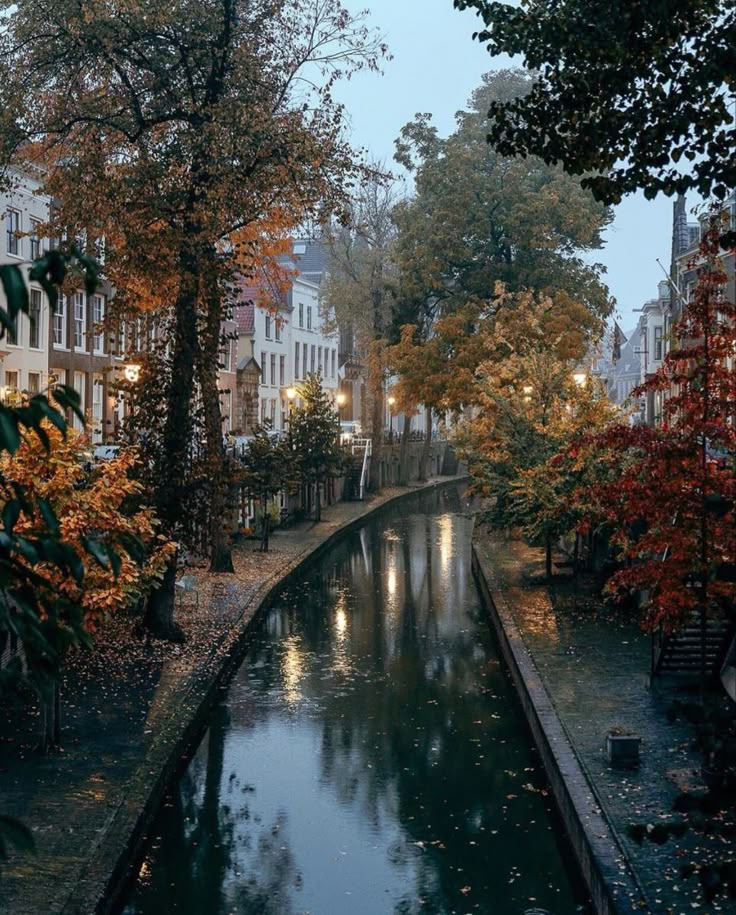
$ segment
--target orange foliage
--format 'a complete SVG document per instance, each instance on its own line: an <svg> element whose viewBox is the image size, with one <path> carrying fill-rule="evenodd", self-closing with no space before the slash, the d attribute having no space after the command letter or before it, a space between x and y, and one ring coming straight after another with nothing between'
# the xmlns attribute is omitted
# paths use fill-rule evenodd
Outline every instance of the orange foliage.
<svg viewBox="0 0 736 915"><path fill-rule="evenodd" d="M143 595L160 576L176 545L157 534L157 524L152 509L136 505L143 488L128 475L138 459L134 450L121 452L115 459L102 464L90 473L84 469L83 460L88 443L84 436L69 431L66 437L48 423L45 428L51 446L46 448L35 433L27 433L20 447L12 457L6 454L0 459L0 472L3 483L0 499L4 502L13 497L12 484L21 484L28 498L33 512L21 514L15 528L18 534L30 534L44 526L38 508L38 499L46 500L59 520L61 540L75 548L85 565L84 579L79 583L55 567L35 567L48 581L49 587L83 606L87 627L93 629L95 620L110 612L130 605ZM97 542L114 549L120 558L120 568L117 576L90 556L84 545L85 538L94 538ZM136 536L145 549L147 559L141 566L120 545L120 538Z"/></svg>

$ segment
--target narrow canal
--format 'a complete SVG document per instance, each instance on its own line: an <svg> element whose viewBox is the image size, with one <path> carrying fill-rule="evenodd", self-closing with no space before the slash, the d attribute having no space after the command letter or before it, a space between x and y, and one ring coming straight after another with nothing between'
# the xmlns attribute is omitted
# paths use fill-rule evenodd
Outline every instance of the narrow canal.
<svg viewBox="0 0 736 915"><path fill-rule="evenodd" d="M585 896L572 873L559 823L551 811L539 762L483 613L470 572L471 518L458 488L415 499L368 522L284 592L260 624L241 669L211 719L211 725L157 820L148 854L124 910L125 915L184 913L191 915L382 915L386 913L485 913L501 915L547 912L557 915L586 911Z"/></svg>

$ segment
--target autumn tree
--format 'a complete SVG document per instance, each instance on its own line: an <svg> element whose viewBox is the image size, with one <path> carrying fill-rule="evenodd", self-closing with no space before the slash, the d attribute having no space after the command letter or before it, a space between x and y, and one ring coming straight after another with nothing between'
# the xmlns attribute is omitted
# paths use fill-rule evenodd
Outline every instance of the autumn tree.
<svg viewBox="0 0 736 915"><path fill-rule="evenodd" d="M284 490L289 482L295 475L290 453L285 441L278 436L271 434L268 425L259 424L254 429L253 436L247 444L242 457L243 468L237 474L238 481L246 490L250 497L259 503L262 515L261 550L267 553L269 546L270 521L269 508L270 501Z"/></svg>
<svg viewBox="0 0 736 915"><path fill-rule="evenodd" d="M210 465L211 562L213 570L232 568L222 522L224 497L222 429L217 388L217 358L231 280L253 264L253 244L238 245L238 233L266 219L275 206L287 207L295 224L315 207L326 211L343 199L342 182L355 172L354 156L341 137L342 113L330 94L336 78L358 69L375 67L384 49L358 17L351 17L336 0L287 0L274 6L269 0L145 0L108 4L62 0L50 6L43 0L20 0L9 11L2 34L0 106L13 121L4 135L6 158L28 141L38 144L51 170L47 187L59 200L58 223L106 241L106 270L121 299L132 307L170 303L172 315L167 370L159 380L163 416L161 474L155 505L169 535L177 536L186 513L195 395L201 397L206 449ZM182 637L173 619L176 564L172 559L149 605L147 624L161 637Z"/></svg>
<svg viewBox="0 0 736 915"><path fill-rule="evenodd" d="M537 156L550 165L560 164L571 174L584 175L581 183L606 203L618 202L623 195L640 188L649 197L695 189L703 196L723 196L736 185L735 132L733 110L736 75L732 57L734 25L732 0L645 0L639 3L568 0L552 4L539 0L526 0L520 4L490 0L453 0L458 9L475 8L486 26L475 35L493 55L520 56L535 76L526 93L511 99L498 98L489 103L491 143L505 155Z"/></svg>
<svg viewBox="0 0 736 915"><path fill-rule="evenodd" d="M371 486L375 487L383 444L386 368L382 360L382 344L391 323L397 288L397 280L394 250L397 234L392 214L400 196L397 182L384 174L383 166L376 163L352 195L344 224L336 223L326 228L324 234L327 257L323 294L325 302L335 315L337 323L352 333L357 347L365 361L371 410L370 427L373 449L372 475Z"/></svg>
<svg viewBox="0 0 736 915"><path fill-rule="evenodd" d="M672 333L677 343L666 355L661 369L634 394L658 393L665 396L660 426L617 426L601 437L597 445L620 456L614 481L599 488L597 499L613 531L613 540L621 557L631 563L613 575L606 587L612 594L645 593L645 626L673 630L696 612L704 625L712 613L732 614L736 592L733 570L736 565L736 526L734 522L736 432L733 422L736 382L734 351L736 347L736 309L726 296L727 277L724 272L719 242L727 217L714 210L693 266L699 276L695 289Z"/></svg>
<svg viewBox="0 0 736 915"><path fill-rule="evenodd" d="M81 608L83 629L89 634L109 613L134 605L160 578L176 546L159 535L151 508L136 504L142 487L129 476L137 458L134 452L125 452L91 472L85 469L83 456L88 446L86 438L74 431L65 435L47 420L39 431L26 434L15 453L0 457L0 506L8 505L18 488L25 493L28 503L18 515L14 528L19 535L30 537L43 528L47 511L53 513L61 541L74 550L84 564L84 574L76 578L55 565L27 559L28 571L36 576L36 588ZM58 742L60 727L58 713L58 683L54 683L54 700L45 704L44 745ZM84 556L91 553L91 561Z"/></svg>
<svg viewBox="0 0 736 915"><path fill-rule="evenodd" d="M342 472L344 465L344 456L339 440L340 434L339 417L331 398L322 386L319 374L309 374L296 391L299 402L290 412L288 438L289 458L297 479L306 487L314 487L316 503L315 515L317 521L321 520L321 489L326 481Z"/></svg>

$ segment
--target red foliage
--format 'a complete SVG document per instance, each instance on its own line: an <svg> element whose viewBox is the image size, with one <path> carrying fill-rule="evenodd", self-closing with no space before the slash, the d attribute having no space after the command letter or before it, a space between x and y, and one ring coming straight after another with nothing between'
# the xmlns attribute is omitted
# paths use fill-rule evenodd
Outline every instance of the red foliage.
<svg viewBox="0 0 736 915"><path fill-rule="evenodd" d="M736 517L734 513L736 446L736 307L725 299L726 277L720 259L721 214L714 210L696 262L691 265L698 275L697 285L672 333L678 345L666 355L661 369L634 394L659 393L664 399L661 424L657 427L617 425L603 434L595 444L604 454L616 456L617 475L597 489L594 498L602 514L614 529L613 540L628 566L614 575L606 587L613 595L640 590L648 594L645 623L649 629L661 624L667 629L675 628L692 611L703 608L733 611L736 583L727 580L736 562Z"/></svg>

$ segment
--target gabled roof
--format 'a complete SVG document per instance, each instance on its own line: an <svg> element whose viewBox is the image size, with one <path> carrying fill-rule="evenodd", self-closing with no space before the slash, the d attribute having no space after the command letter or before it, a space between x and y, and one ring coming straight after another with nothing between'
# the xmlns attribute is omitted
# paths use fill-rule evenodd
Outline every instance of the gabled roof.
<svg viewBox="0 0 736 915"><path fill-rule="evenodd" d="M249 336L253 335L255 328L255 306L252 296L250 301L245 301L235 305L233 309L233 319L237 327L238 334L241 336Z"/></svg>
<svg viewBox="0 0 736 915"><path fill-rule="evenodd" d="M239 372L251 368L255 369L260 375L261 371L261 368L255 357L251 356L243 358L237 365L235 370Z"/></svg>
<svg viewBox="0 0 736 915"><path fill-rule="evenodd" d="M279 259L280 264L296 268L300 278L319 286L325 270L325 246L320 238L300 238L293 241L292 249L293 253L289 255L282 255Z"/></svg>

